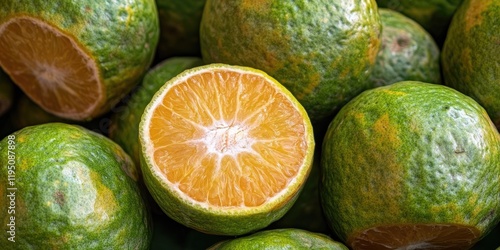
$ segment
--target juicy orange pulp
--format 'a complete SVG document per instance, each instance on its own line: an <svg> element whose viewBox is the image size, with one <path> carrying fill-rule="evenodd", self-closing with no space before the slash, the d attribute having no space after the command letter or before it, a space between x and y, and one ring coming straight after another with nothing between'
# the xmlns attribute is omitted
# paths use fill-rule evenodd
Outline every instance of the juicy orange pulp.
<svg viewBox="0 0 500 250"><path fill-rule="evenodd" d="M79 48L73 39L48 24L36 19L27 17L17 17L5 23L0 29L0 64L22 90L35 102L48 112L70 119L80 119L92 111L93 107L102 99L101 87L95 62Z"/></svg>
<svg viewBox="0 0 500 250"><path fill-rule="evenodd" d="M221 69L214 69L192 75L172 85L153 112L149 128L150 137L154 150L154 162L170 184L195 201L219 207L248 207L259 206L286 189L287 185L297 174L304 163L308 150L312 150L307 140L307 129L304 125L304 113L300 112L278 86L272 85L262 76Z"/></svg>
<svg viewBox="0 0 500 250"><path fill-rule="evenodd" d="M468 249L476 243L480 235L479 230L474 227L450 224L410 224L406 225L396 225L380 226L368 229L360 233L355 237L348 239L348 244L354 249L380 250L391 249L447 249L451 250L462 249Z"/></svg>

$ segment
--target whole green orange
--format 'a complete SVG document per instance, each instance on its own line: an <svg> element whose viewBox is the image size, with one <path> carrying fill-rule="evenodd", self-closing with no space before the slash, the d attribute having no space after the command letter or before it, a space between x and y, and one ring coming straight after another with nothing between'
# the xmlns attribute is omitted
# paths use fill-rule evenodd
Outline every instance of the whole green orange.
<svg viewBox="0 0 500 250"><path fill-rule="evenodd" d="M341 239L354 249L468 249L497 225L500 219L500 137L485 110L471 98L446 86L419 82L407 81L365 91L342 108L329 127L323 143L322 160L322 181L320 185L322 204L330 225Z"/></svg>
<svg viewBox="0 0 500 250"><path fill-rule="evenodd" d="M447 38L445 42L442 54L442 63L444 83L472 97L487 110L491 118L498 127L500 123L500 73L500 18L500 1L496 0L489 0L475 1L465 0L457 11L450 26Z"/></svg>
<svg viewBox="0 0 500 250"><path fill-rule="evenodd" d="M152 230L149 212L142 198L137 183L137 175L135 167L130 158L120 147L109 139L82 127L60 123L49 123L41 125L27 127L5 137L0 143L0 205L0 217L4 230L0 242L3 249L148 249L151 240Z"/></svg>
<svg viewBox="0 0 500 250"><path fill-rule="evenodd" d="M222 63L247 66L262 70L273 77L290 90L306 109L312 121L317 122L331 115L349 100L370 86L368 79L380 45L380 33L381 27L377 6L374 0L306 1L283 1L207 0L200 25L200 41L202 56L206 63Z"/></svg>

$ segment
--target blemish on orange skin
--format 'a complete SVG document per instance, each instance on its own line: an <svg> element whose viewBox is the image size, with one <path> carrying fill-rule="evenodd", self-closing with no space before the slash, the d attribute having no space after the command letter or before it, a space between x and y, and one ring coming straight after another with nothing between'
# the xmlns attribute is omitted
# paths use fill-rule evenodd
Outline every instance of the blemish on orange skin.
<svg viewBox="0 0 500 250"><path fill-rule="evenodd" d="M493 1L488 1L482 0L484 1L475 1L474 4L470 4L466 12L465 21L465 30L467 34L469 32L471 28L482 23L483 16L482 15L483 13L488 7L492 2Z"/></svg>
<svg viewBox="0 0 500 250"><path fill-rule="evenodd" d="M397 147L399 147L401 143L398 137L398 131L395 127L391 126L389 116L388 114L384 114L376 121L373 127L377 135L377 138L379 138L383 141L379 142L382 143L389 142L392 146Z"/></svg>

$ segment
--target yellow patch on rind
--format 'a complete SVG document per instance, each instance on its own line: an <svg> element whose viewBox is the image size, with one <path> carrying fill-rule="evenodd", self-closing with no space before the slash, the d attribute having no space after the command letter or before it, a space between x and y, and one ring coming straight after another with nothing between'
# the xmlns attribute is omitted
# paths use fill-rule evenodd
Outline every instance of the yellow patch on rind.
<svg viewBox="0 0 500 250"><path fill-rule="evenodd" d="M469 33L470 29L482 23L483 15L482 15L485 10L487 10L492 1L486 0L483 0L479 1L471 1L465 13L465 29L466 33Z"/></svg>

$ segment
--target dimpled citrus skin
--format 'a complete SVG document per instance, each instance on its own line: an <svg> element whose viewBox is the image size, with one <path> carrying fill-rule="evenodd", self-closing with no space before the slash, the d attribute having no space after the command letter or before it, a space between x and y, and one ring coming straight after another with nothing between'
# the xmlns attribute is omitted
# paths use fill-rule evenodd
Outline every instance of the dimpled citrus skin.
<svg viewBox="0 0 500 250"><path fill-rule="evenodd" d="M500 20L498 17L500 14L500 1L496 0L470 1L466 0L457 11L450 26L447 38L445 42L442 54L442 63L444 83L472 97L487 110L491 118L498 127L500 124L500 99L498 93L500 93L500 46Z"/></svg>
<svg viewBox="0 0 500 250"><path fill-rule="evenodd" d="M107 112L127 93L134 87L151 64L158 41L159 33L159 23L155 0L111 1L71 1L67 0L59 1L31 0L27 1L5 1L0 9L0 25L13 18L26 17L36 18L58 29L70 37L95 61L98 68L98 72L103 84L101 91L103 91L104 97L97 109L83 120L89 120Z"/></svg>
<svg viewBox="0 0 500 250"><path fill-rule="evenodd" d="M450 88L441 85L407 81L366 91L347 104L333 120L324 139L321 164L323 176L320 186L323 208L331 226L341 239L346 240L355 236L363 230L376 226L384 225L448 223L474 227L481 237L490 231L499 221L500 203L498 196L500 192L500 137L485 110L472 99Z"/></svg>
<svg viewBox="0 0 500 250"><path fill-rule="evenodd" d="M11 192L7 174L8 150L15 153L15 215L16 232L15 243L8 241L6 235L0 238L1 249L114 249L118 248L133 249L148 249L152 234L149 213L141 196L135 178L137 178L132 161L120 147L107 138L82 127L60 123L48 123L41 125L28 127L11 134L12 142L6 136L0 143L0 165L4 171L0 171L0 204L10 204L7 195ZM0 220L4 226L9 222L8 206L0 206Z"/></svg>
<svg viewBox="0 0 500 250"><path fill-rule="evenodd" d="M432 83L441 83L440 58L440 53L439 49L431 35L424 30L419 24L407 17L395 11L388 9L379 8L379 11L383 29L381 37L382 42L380 51L378 52L375 66L370 77L371 82L376 86L388 85L397 82L405 80L421 81Z"/></svg>
<svg viewBox="0 0 500 250"><path fill-rule="evenodd" d="M207 249L212 250L258 250L263 249L270 250L293 249L310 249L349 250L346 246L339 242L334 241L328 236L323 234L310 232L305 230L289 228L283 229L265 230L246 236L226 241L220 242Z"/></svg>
<svg viewBox="0 0 500 250"><path fill-rule="evenodd" d="M237 0L213 1L207 0L200 27L200 41L202 56L206 63L216 62L253 67L264 71L273 77L291 91L306 109L312 121L317 122L329 116L340 108L346 102L362 91L369 88L368 78L380 45L379 38L381 27L375 0L307 1L259 1Z"/></svg>

